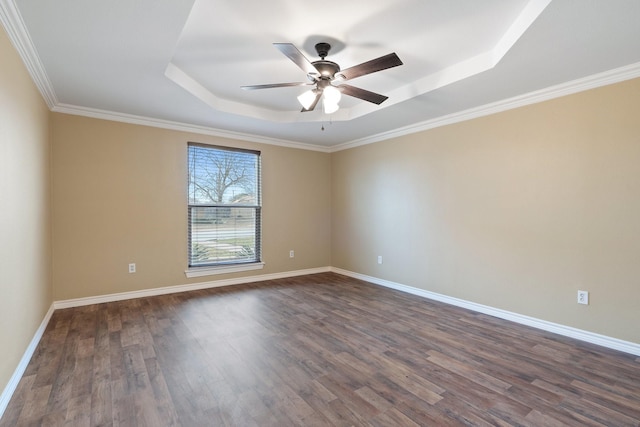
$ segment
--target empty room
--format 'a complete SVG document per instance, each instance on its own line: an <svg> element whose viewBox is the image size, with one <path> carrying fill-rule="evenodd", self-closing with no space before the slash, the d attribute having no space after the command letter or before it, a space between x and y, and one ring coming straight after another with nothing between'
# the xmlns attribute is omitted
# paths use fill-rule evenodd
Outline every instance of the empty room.
<svg viewBox="0 0 640 427"><path fill-rule="evenodd" d="M314 3L246 0L117 1L113 2L0 0L0 426L640 426L640 2L633 0L393 0Z"/></svg>

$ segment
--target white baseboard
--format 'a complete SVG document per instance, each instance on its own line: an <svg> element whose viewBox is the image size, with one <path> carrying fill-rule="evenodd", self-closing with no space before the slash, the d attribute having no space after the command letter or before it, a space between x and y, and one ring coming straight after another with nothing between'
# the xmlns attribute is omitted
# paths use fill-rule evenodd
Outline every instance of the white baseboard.
<svg viewBox="0 0 640 427"><path fill-rule="evenodd" d="M329 272L332 267L323 267L277 273L259 275L217 280L190 284L172 286L118 293L89 297L57 301L54 301L53 305L55 309L69 308L102 303L124 300L169 294L197 290L242 284L306 275Z"/></svg>
<svg viewBox="0 0 640 427"><path fill-rule="evenodd" d="M50 307L28 346L18 365L5 388L0 396L0 419L1 419L6 409L8 404L12 397L37 347L42 337L52 315L55 310L53 304Z"/></svg>
<svg viewBox="0 0 640 427"><path fill-rule="evenodd" d="M640 356L640 344L634 343L550 322L452 297L365 275L333 267L321 267L301 270L196 283L90 297L58 301L53 302L21 359L9 382L0 396L0 420L24 373L54 311L58 309L145 297L241 284L328 272L333 272L369 282L378 285L475 311L561 335L631 354Z"/></svg>
<svg viewBox="0 0 640 427"><path fill-rule="evenodd" d="M218 280L191 284L165 287L82 298L54 301L26 350L9 382L0 396L0 420L4 412L24 373L54 311L59 309L83 306L94 304L174 293L257 282L320 273L329 272L331 267L323 267L277 273Z"/></svg>
<svg viewBox="0 0 640 427"><path fill-rule="evenodd" d="M550 322L508 311L440 294L382 279L332 267L330 271L340 274L369 282L374 284L412 294L478 312L550 332L631 354L640 356L640 344L622 340L567 326Z"/></svg>

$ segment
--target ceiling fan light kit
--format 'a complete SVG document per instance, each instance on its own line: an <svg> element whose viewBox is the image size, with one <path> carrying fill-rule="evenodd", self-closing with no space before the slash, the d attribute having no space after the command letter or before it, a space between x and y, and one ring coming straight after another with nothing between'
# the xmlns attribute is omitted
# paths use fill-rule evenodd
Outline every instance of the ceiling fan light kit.
<svg viewBox="0 0 640 427"><path fill-rule="evenodd" d="M314 89L306 91L297 97L298 100L304 109L309 109L313 103L316 97L316 89Z"/></svg>
<svg viewBox="0 0 640 427"><path fill-rule="evenodd" d="M314 46L321 59L317 61L311 62L291 43L275 43L273 45L305 72L310 83L304 82L281 83L258 85L242 86L241 89L250 90L298 86L316 86L312 89L307 91L296 97L302 106L302 112L313 111L322 97L323 103L324 114L331 114L337 111L342 94L350 96L379 105L389 97L346 84L335 86L331 82L341 82L404 64L394 52L343 70L342 71L337 63L325 59L331 47L328 43L321 42Z"/></svg>
<svg viewBox="0 0 640 427"><path fill-rule="evenodd" d="M335 112L339 109L339 107L338 103L332 103L327 100L328 99L323 99L323 110L325 114L331 114Z"/></svg>
<svg viewBox="0 0 640 427"><path fill-rule="evenodd" d="M333 103L338 104L341 98L341 93L339 89L334 86L327 86L323 91L324 96L324 100Z"/></svg>

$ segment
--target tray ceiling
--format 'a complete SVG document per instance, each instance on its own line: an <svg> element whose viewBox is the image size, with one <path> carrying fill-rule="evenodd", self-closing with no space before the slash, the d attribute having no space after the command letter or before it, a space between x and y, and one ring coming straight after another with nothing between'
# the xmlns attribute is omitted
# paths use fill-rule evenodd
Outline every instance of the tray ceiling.
<svg viewBox="0 0 640 427"><path fill-rule="evenodd" d="M314 149L330 150L376 140L537 100L544 91L550 97L640 75L640 2L625 0L483 0L392 0L339 2L328 0L316 5L292 0L257 1L179 0L168 2L145 0L108 2L0 0L0 18L52 110ZM321 110L302 114L296 97L309 87L298 87L243 91L241 85L306 81L304 72L271 45L275 42L294 43L310 61L319 60L313 47L320 40L333 44L327 58L345 68L395 51L405 65L351 80L349 84L389 96L380 106L343 95L339 111L327 117Z"/></svg>

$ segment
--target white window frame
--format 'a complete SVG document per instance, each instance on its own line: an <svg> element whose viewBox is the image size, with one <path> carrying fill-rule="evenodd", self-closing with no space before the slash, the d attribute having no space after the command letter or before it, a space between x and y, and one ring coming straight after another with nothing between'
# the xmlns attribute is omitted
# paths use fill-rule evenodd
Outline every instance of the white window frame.
<svg viewBox="0 0 640 427"><path fill-rule="evenodd" d="M187 151L189 177L188 182L188 198L187 205L188 227L187 235L188 247L188 269L184 272L188 278L255 270L263 268L261 228L262 216L261 189L261 155L259 151L242 149L189 142ZM255 258L247 261L241 259L219 260L202 265L194 265L192 257L192 240L195 234L193 230L195 229L192 218L199 209L201 213L203 208L210 208L216 212L218 208L231 209L238 208L242 210L252 209L254 214L254 238L255 245L253 249ZM200 165L191 164L191 154L205 154L203 150L222 151L256 155L256 170L255 182L251 182L255 187L255 202L251 204L220 202L215 202L211 200L196 200L195 191L193 183L197 181L196 171Z"/></svg>

